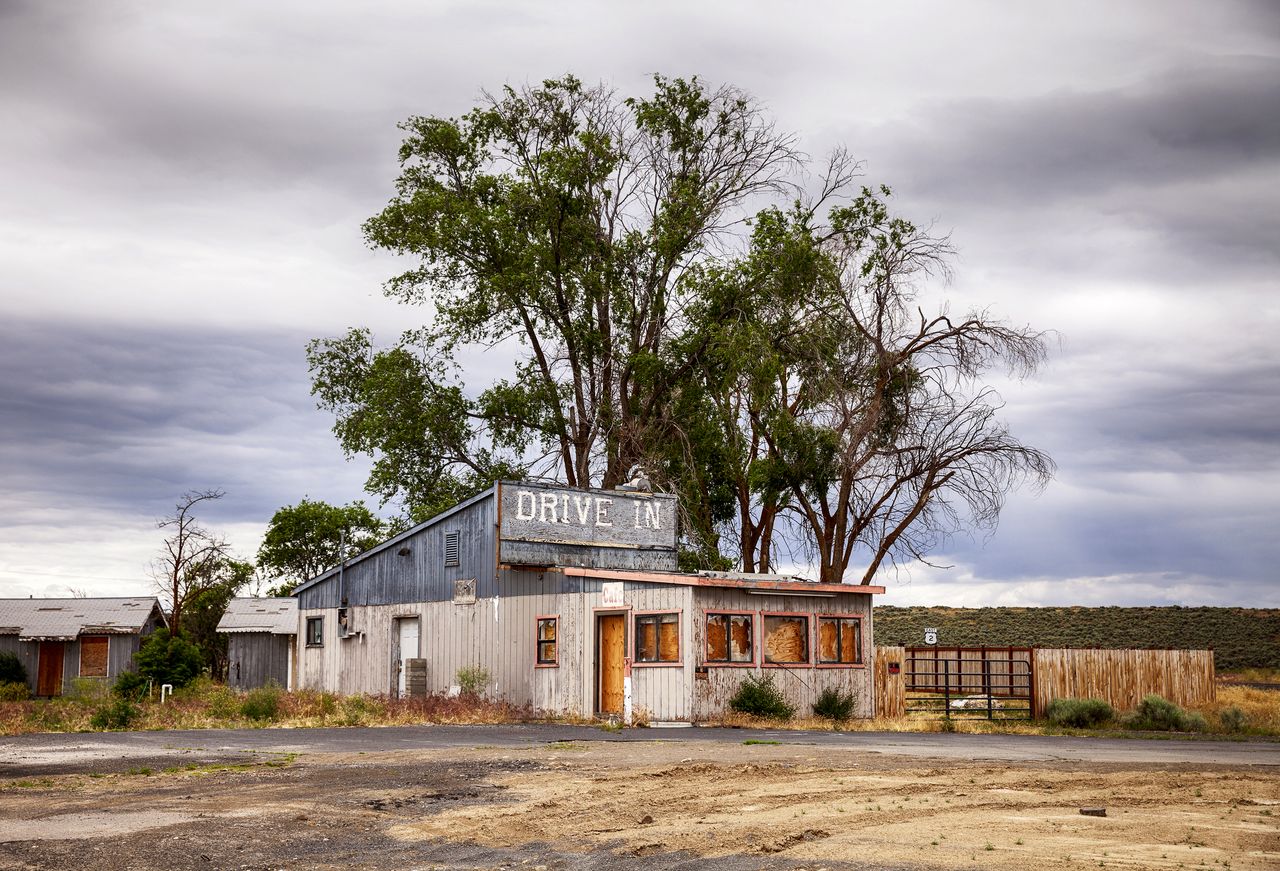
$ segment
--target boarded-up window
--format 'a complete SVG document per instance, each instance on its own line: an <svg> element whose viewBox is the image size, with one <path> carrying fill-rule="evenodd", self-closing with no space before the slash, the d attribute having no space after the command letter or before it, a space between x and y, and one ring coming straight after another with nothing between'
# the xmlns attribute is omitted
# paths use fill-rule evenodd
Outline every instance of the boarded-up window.
<svg viewBox="0 0 1280 871"><path fill-rule="evenodd" d="M667 662L674 663L680 661L679 637L679 613L638 615L635 619L635 662Z"/></svg>
<svg viewBox="0 0 1280 871"><path fill-rule="evenodd" d="M706 656L707 662L735 662L748 663L754 661L753 648L753 615L708 613L707 618L707 649Z"/></svg>
<svg viewBox="0 0 1280 871"><path fill-rule="evenodd" d="M460 562L460 532L454 531L446 534L444 538L444 566L459 566Z"/></svg>
<svg viewBox="0 0 1280 871"><path fill-rule="evenodd" d="M809 642L808 617L801 615L764 615L764 661L770 664L809 663Z"/></svg>
<svg viewBox="0 0 1280 871"><path fill-rule="evenodd" d="M554 665L558 664L557 655L557 630L558 618L554 617L537 618L537 665Z"/></svg>
<svg viewBox="0 0 1280 871"><path fill-rule="evenodd" d="M323 642L323 617L309 617L306 621L306 642L307 646L312 647L322 646Z"/></svg>
<svg viewBox="0 0 1280 871"><path fill-rule="evenodd" d="M108 660L109 640L108 636L85 636L80 638L80 663L79 676L84 677L108 677Z"/></svg>
<svg viewBox="0 0 1280 871"><path fill-rule="evenodd" d="M819 617L818 628L819 662L826 664L862 664L861 622L858 618L846 617Z"/></svg>

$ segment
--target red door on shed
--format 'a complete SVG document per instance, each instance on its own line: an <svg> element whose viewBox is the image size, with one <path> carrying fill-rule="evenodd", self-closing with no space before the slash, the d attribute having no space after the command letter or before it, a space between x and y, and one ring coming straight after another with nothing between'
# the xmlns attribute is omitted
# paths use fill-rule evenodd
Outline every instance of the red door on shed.
<svg viewBox="0 0 1280 871"><path fill-rule="evenodd" d="M64 643L60 641L41 641L39 651L37 691L37 695L44 696L55 696L60 695L62 687L64 647Z"/></svg>

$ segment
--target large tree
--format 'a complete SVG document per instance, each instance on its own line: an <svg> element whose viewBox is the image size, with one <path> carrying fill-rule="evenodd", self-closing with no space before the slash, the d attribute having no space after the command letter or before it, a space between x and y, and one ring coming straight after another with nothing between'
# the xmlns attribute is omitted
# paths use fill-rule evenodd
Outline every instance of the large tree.
<svg viewBox="0 0 1280 871"><path fill-rule="evenodd" d="M860 167L840 151L810 185L807 161L750 98L735 89L658 76L650 97L624 99L570 77L492 96L462 118L416 117L407 122L396 195L364 228L370 245L414 258L412 268L386 283L389 297L432 309L424 328L407 331L396 346L379 350L366 330L309 344L314 394L338 418L334 429L345 451L374 457L368 489L422 516L499 477L544 476L575 486L615 486L638 464L680 497L685 567L737 565L747 570L771 571L796 547L817 564L821 580L841 580L855 562L865 583L888 561L922 558L960 528L993 524L1008 490L1027 478L1043 483L1053 469L1048 457L1014 439L996 418L998 400L980 381L993 365L1029 373L1044 356L1043 336L975 312L954 319L940 303L929 316L919 290L928 278L945 277L949 245L889 211L888 192L854 185ZM514 361L509 375L481 385L462 381L462 355L494 351Z"/></svg>
<svg viewBox="0 0 1280 871"><path fill-rule="evenodd" d="M671 356L668 345L681 331L690 290L686 278L714 254L749 200L780 190L797 159L790 142L745 94L732 88L706 89L700 82L657 78L652 97L622 100L609 90L567 77L520 90L508 88L462 118L415 117L406 122L396 197L364 227L370 245L417 258L415 267L387 282L390 297L435 308L430 327L406 333L398 347L376 352L363 331L309 345L314 388L322 406L338 413L337 434L346 451L373 454L372 492L433 508L480 482L531 471L577 486L615 486L646 456L650 422L696 363ZM469 395L457 380L456 353L464 346L515 348L516 363L509 376Z"/></svg>
<svg viewBox="0 0 1280 871"><path fill-rule="evenodd" d="M227 635L217 632L217 627L231 599L251 584L254 578L255 568L251 563L232 559L226 559L210 567L211 576L206 584L189 598L182 611L181 633L200 650L204 666L215 680L224 680L226 676L228 645Z"/></svg>

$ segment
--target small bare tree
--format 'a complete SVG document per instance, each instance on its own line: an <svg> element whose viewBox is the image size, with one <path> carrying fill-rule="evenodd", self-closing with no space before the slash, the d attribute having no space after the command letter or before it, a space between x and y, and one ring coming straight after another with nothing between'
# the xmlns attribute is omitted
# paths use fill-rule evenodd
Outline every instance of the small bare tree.
<svg viewBox="0 0 1280 871"><path fill-rule="evenodd" d="M152 575L158 592L170 611L170 628L174 634L178 633L183 608L189 599L219 580L218 568L230 557L229 545L224 538L211 532L197 521L196 511L202 504L222 498L225 491L215 489L185 492L176 504L174 513L157 521L157 527L167 533L160 556L152 562Z"/></svg>

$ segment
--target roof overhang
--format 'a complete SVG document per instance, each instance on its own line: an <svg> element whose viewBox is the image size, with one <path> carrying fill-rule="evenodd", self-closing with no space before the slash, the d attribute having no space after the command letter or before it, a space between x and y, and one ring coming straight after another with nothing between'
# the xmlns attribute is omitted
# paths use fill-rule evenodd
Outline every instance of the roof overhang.
<svg viewBox="0 0 1280 871"><path fill-rule="evenodd" d="M876 595L885 593L885 587L857 584L829 584L801 581L790 581L719 577L708 577L703 575L571 567L548 567L540 570L573 577L669 584L673 585L737 589L759 595L803 595L825 597L839 595Z"/></svg>

